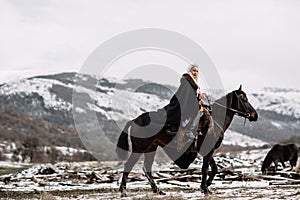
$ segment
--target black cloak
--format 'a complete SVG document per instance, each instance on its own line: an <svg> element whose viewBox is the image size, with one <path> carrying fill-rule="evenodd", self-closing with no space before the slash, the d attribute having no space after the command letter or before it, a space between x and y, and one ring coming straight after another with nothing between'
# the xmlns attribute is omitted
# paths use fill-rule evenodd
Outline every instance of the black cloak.
<svg viewBox="0 0 300 200"><path fill-rule="evenodd" d="M141 115L132 121L136 124L144 128L143 131L138 133L138 137L150 137L154 134L158 133L162 128L166 128L172 131L176 132L178 129L182 121L191 118L191 121L195 117L198 111L199 107L199 101L197 93L198 85L190 75L186 73L182 77L180 81L181 83L178 89L171 99L168 105L156 111L150 112L146 112ZM195 159L197 155L197 152L186 151L184 152L178 152L172 147L163 147L168 156L181 168L186 169Z"/></svg>
<svg viewBox="0 0 300 200"><path fill-rule="evenodd" d="M174 95L171 99L169 104L164 107L167 113L166 125L172 126L176 126L178 127L183 120L195 117L198 111L199 107L199 100L197 94L198 86L195 82L194 80L189 74L185 73L182 77L180 81L181 83L178 89Z"/></svg>
<svg viewBox="0 0 300 200"><path fill-rule="evenodd" d="M147 126L147 129L144 129L144 132L147 136L147 132L151 133L160 131L162 127L166 127L172 131L177 131L182 121L190 118L194 118L198 112L199 106L199 101L197 95L198 86L193 79L188 73L184 73L180 81L181 83L178 89L171 99L168 105L156 111L146 112L141 115L133 120L136 124L143 127Z"/></svg>

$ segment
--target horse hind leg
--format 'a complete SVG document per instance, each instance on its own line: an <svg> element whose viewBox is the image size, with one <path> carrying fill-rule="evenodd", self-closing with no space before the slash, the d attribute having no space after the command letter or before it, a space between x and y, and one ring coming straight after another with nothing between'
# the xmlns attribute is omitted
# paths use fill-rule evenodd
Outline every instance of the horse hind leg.
<svg viewBox="0 0 300 200"><path fill-rule="evenodd" d="M285 164L283 160L279 161L281 162L283 168L286 168Z"/></svg>
<svg viewBox="0 0 300 200"><path fill-rule="evenodd" d="M124 165L124 170L121 183L119 190L121 193L121 197L125 197L126 195L126 184L128 177L128 176L131 171L133 167L139 159L140 158L142 154L140 153L131 153L130 157L128 159Z"/></svg>
<svg viewBox="0 0 300 200"><path fill-rule="evenodd" d="M290 163L291 167L289 171L292 171L293 169L293 167L295 167L297 163L298 157L297 155L293 157L290 161Z"/></svg>
<svg viewBox="0 0 300 200"><path fill-rule="evenodd" d="M152 173L152 167L154 160L156 149L154 151L147 153L143 154L145 155L144 164L143 170L151 186L153 192L161 195L165 195L165 193L160 190L157 186L153 178Z"/></svg>

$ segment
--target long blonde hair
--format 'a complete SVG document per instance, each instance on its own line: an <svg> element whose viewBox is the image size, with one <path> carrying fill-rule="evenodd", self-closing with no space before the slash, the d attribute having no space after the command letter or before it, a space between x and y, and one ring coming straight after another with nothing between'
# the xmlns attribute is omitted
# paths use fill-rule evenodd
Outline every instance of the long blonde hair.
<svg viewBox="0 0 300 200"><path fill-rule="evenodd" d="M197 93L200 93L200 87L198 83L198 78L199 74L196 79L193 77L192 73L191 73L193 68L196 67L199 71L199 69L198 65L194 64L190 64L187 69L187 71L190 76L194 81L195 83L198 87L198 89Z"/></svg>
<svg viewBox="0 0 300 200"><path fill-rule="evenodd" d="M195 68L199 69L199 67L195 64L190 64L187 69L187 71L197 82L198 80L198 75L196 79L193 77L191 73L193 68Z"/></svg>

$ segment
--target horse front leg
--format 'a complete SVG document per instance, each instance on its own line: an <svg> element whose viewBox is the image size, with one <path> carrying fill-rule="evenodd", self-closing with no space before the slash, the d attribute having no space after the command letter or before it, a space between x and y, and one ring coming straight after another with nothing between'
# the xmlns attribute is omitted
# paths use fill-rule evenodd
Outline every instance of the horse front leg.
<svg viewBox="0 0 300 200"><path fill-rule="evenodd" d="M160 190L157 186L153 178L152 173L152 166L154 161L155 153L156 149L152 152L147 153L143 154L145 155L144 165L143 170L151 186L153 192L161 195L165 195L165 193Z"/></svg>
<svg viewBox="0 0 300 200"><path fill-rule="evenodd" d="M278 162L276 161L274 161L275 166L273 172L273 174L275 174L278 168Z"/></svg>
<svg viewBox="0 0 300 200"><path fill-rule="evenodd" d="M208 194L212 192L208 189L208 185L207 182L208 184L207 178L209 165L212 158L212 156L211 151L210 153L206 155L203 159L202 172L201 189L204 193L204 194Z"/></svg>
<svg viewBox="0 0 300 200"><path fill-rule="evenodd" d="M217 173L217 166L213 157L212 157L210 161L210 165L212 172L209 176L209 177L207 181L207 187L211 185L214 178Z"/></svg>
<svg viewBox="0 0 300 200"><path fill-rule="evenodd" d="M119 190L121 193L121 197L126 197L126 184L128 177L128 176L131 171L133 167L139 159L140 158L142 154L138 153L131 153L130 157L128 159L124 165L124 170L121 183Z"/></svg>
<svg viewBox="0 0 300 200"><path fill-rule="evenodd" d="M285 164L283 160L280 160L281 164L282 164L283 168L286 168Z"/></svg>

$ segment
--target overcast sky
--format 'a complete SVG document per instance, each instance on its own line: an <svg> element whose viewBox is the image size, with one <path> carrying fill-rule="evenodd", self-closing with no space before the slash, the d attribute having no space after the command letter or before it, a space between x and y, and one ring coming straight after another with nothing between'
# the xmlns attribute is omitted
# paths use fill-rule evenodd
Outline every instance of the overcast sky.
<svg viewBox="0 0 300 200"><path fill-rule="evenodd" d="M266 87L299 88L300 84L299 78L300 74L300 1L296 0L215 0L203 1L197 0L193 1L155 0L150 1L142 0L112 0L108 1L92 0L87 1L83 0L0 0L0 82L4 82L34 75L56 73L66 71L79 71L84 62L92 51L110 38L123 32L141 28L158 28L171 30L187 36L199 44L206 52L213 61L222 79L225 88L236 88L241 83L247 88L252 89ZM183 72L187 66L182 66Z"/></svg>

